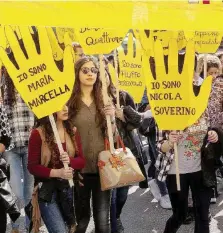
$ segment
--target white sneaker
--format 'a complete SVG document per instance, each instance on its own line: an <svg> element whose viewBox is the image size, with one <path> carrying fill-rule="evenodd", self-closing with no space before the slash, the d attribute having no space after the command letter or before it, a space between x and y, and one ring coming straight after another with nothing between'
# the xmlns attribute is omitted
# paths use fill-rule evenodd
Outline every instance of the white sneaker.
<svg viewBox="0 0 223 233"><path fill-rule="evenodd" d="M152 194L157 201L159 201L161 197L160 190L155 179L152 179L152 180L148 182L149 187L150 185L150 190Z"/></svg>
<svg viewBox="0 0 223 233"><path fill-rule="evenodd" d="M217 200L216 198L211 198L210 204L211 203L212 204L216 204Z"/></svg>
<svg viewBox="0 0 223 233"><path fill-rule="evenodd" d="M169 195L167 194L163 196L160 198L160 204L162 208L167 209L172 209L171 203L169 197Z"/></svg>

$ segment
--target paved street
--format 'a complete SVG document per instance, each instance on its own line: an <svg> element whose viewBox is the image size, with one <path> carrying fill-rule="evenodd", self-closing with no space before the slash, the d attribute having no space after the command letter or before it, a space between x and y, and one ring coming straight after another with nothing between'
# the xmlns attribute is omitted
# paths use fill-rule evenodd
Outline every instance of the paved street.
<svg viewBox="0 0 223 233"><path fill-rule="evenodd" d="M125 233L162 233L167 218L171 215L171 211L165 210L162 209L157 202L153 199L149 189L142 190L137 186L130 187L128 201L123 213L122 218L125 228ZM219 198L217 204L211 206L212 210L212 214L214 218L211 223L211 233L218 233L223 232L223 193ZM193 224L188 226L182 226L178 233L193 233ZM93 223L91 222L87 233L94 233ZM47 233L44 227L41 233ZM220 190L223 191L223 184ZM8 233L11 231L9 230L6 232ZM24 230L20 231L24 233Z"/></svg>

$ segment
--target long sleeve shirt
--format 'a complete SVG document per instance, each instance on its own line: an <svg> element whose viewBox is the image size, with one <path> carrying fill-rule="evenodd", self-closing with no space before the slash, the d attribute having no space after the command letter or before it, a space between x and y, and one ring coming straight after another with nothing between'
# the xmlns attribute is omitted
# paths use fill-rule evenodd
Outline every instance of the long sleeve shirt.
<svg viewBox="0 0 223 233"><path fill-rule="evenodd" d="M48 167L41 165L41 150L42 140L38 130L34 129L31 134L29 141L28 152L28 169L31 174L37 177L42 178L49 178L52 167L51 168L50 163ZM82 169L85 165L85 160L83 154L80 136L76 131L75 138L78 150L78 152L75 157L70 157L70 164L72 168L78 170ZM59 150L57 144L55 144L56 150L59 153L56 153L58 157L58 161L60 161L55 167L57 169L63 168L63 163L60 160L60 155ZM66 152L66 147L65 143L62 143L63 147Z"/></svg>
<svg viewBox="0 0 223 233"><path fill-rule="evenodd" d="M71 120L73 124L77 129L80 134L82 142L84 155L86 160L86 165L82 171L84 173L91 173L95 174L98 173L98 156L101 151L105 150L104 136L101 129L96 121L96 112L97 112L95 103L94 102L89 106L88 106L82 101L81 100L81 105L79 110L77 114L74 119Z"/></svg>
<svg viewBox="0 0 223 233"><path fill-rule="evenodd" d="M3 76L4 96L4 107L5 107L9 122L10 128L12 134L12 138L11 142L10 149L14 147L27 147L31 130L34 125L34 115L33 113L28 107L21 97L21 96L16 90L15 93L16 97L16 101L14 105L12 106L9 105L9 101L10 97L8 94L7 89L8 88L4 80L5 79Z"/></svg>
<svg viewBox="0 0 223 233"><path fill-rule="evenodd" d="M208 108L210 120L210 123L211 127L216 127L221 126L222 130L223 128L223 76L220 76L213 80L212 90L210 95Z"/></svg>

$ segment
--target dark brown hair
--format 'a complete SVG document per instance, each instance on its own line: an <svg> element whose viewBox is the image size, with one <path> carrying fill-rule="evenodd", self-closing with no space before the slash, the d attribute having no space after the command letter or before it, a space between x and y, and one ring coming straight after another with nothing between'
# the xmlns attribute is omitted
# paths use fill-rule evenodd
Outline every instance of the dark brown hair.
<svg viewBox="0 0 223 233"><path fill-rule="evenodd" d="M217 56L220 60L223 55L223 53L221 53L217 55Z"/></svg>
<svg viewBox="0 0 223 233"><path fill-rule="evenodd" d="M69 117L71 120L74 119L80 109L81 99L81 89L80 84L79 73L82 67L85 63L92 62L98 69L98 66L96 62L92 57L86 56L76 62L75 67L75 82L72 94L70 100L68 101L69 113ZM106 126L105 121L105 116L103 112L103 105L102 90L102 86L99 71L97 77L97 78L95 83L93 87L92 95L96 106L96 112L97 110L95 122L102 128L103 132L104 131Z"/></svg>
<svg viewBox="0 0 223 233"><path fill-rule="evenodd" d="M74 42L73 41L72 46L74 50L74 52L77 52L77 48L82 48L80 44L76 42Z"/></svg>
<svg viewBox="0 0 223 233"><path fill-rule="evenodd" d="M6 91L7 93L7 99L4 98L4 104L9 106L12 107L13 107L16 102L16 90L13 82L7 71L8 70L4 67L2 67L2 74L4 75L5 85L7 88L3 90L3 92Z"/></svg>
<svg viewBox="0 0 223 233"><path fill-rule="evenodd" d="M214 68L220 69L220 67L218 63L216 62L208 62L207 65L207 71L209 71L209 69Z"/></svg>
<svg viewBox="0 0 223 233"><path fill-rule="evenodd" d="M111 98L112 97L114 103L116 103L116 99L115 95L116 93L116 89L112 81L111 75L109 71L109 68L107 67L106 66L105 70L108 76L110 84L109 85L107 88L108 94Z"/></svg>
<svg viewBox="0 0 223 233"><path fill-rule="evenodd" d="M34 128L36 128L40 127L42 130L44 134L46 142L50 150L51 154L51 161L52 165L55 165L58 159L57 157L58 151L56 151L55 142L55 138L53 130L48 116L38 119L36 117L35 121ZM71 139L74 137L74 133L73 128L70 121L68 120L64 121L63 120L63 125L67 133L70 137L75 149L75 153L79 152L78 151L78 150L75 140ZM56 113L53 114L55 120L56 122L57 117Z"/></svg>

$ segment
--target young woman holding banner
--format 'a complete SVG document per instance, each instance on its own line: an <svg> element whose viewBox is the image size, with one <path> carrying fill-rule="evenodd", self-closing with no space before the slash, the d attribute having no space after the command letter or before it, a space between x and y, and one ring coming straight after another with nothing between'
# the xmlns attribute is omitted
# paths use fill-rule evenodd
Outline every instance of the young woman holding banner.
<svg viewBox="0 0 223 233"><path fill-rule="evenodd" d="M49 233L66 233L68 228L70 233L74 233L76 228L76 223L73 205L73 194L72 190L69 186L68 180L73 178L73 169L79 170L83 168L85 164L85 160L83 155L80 137L78 132L72 128L70 123L68 120L68 107L64 106L62 110L54 114L55 119L58 131L63 147L66 152L60 156L59 150L55 142L54 134L48 116L38 120L37 121L36 125L31 134L29 141L29 147L28 168L31 174L33 174L35 178L35 185L39 184L38 195L39 200L38 201L41 215ZM63 163L66 163L70 165L69 170L64 168Z"/></svg>
<svg viewBox="0 0 223 233"><path fill-rule="evenodd" d="M164 233L175 233L179 229L186 217L188 205L188 195L189 187L191 188L195 213L195 233L209 233L209 218L208 218L211 193L212 192L211 187L215 185L214 177L212 181L208 178L215 175L213 171L214 169L211 163L215 160L214 156L221 155L222 150L221 146L222 140L222 132L215 128L208 131L208 123L203 116L198 122L181 133L177 133L176 131L159 131L159 142L158 146L159 154L157 162L157 166L159 169L159 174L158 179L163 181L165 178L172 206L173 214L167 222ZM179 164L181 191L177 191L176 182L176 175L174 157L173 145L176 141L178 144ZM211 174L207 175L211 170Z"/></svg>
<svg viewBox="0 0 223 233"><path fill-rule="evenodd" d="M157 146L159 154L156 162L156 166L159 172L158 177L160 181L166 181L167 186L171 202L173 214L167 221L164 233L176 233L183 223L187 215L188 205L188 193L190 188L192 193L194 213L195 213L195 233L209 233L209 209L212 190L216 183L215 174L215 161L216 157L220 157L222 152L222 146L223 142L221 129L215 128L211 128L210 125L211 117L207 108L206 110L199 120L195 124L180 132L172 131L158 131L157 138L158 144ZM173 145L176 141L178 145L179 168L180 176L181 191L177 191L176 180L176 176ZM183 63L182 60L183 56L181 54L179 61L179 70L182 70ZM199 90L194 87L195 96L199 94ZM195 61L195 70L197 71L196 63Z"/></svg>
<svg viewBox="0 0 223 233"><path fill-rule="evenodd" d="M113 131L115 131L115 107L111 104L104 107L102 95L102 87L99 75L99 70L96 62L90 57L83 57L75 65L75 83L72 95L68 104L69 108L70 118L72 122L77 128L80 133L82 141L83 150L86 160L86 165L82 172L83 180L81 181L84 186L77 187L78 197L78 220L77 233L82 233L86 232L90 219L91 213L90 200L92 194L93 214L95 225L95 231L98 233L111 233L109 216L110 208L110 201L111 191L101 191L99 172L97 163L98 163L98 154L105 149L104 142L106 135L106 124L105 115L109 115L112 119Z"/></svg>

